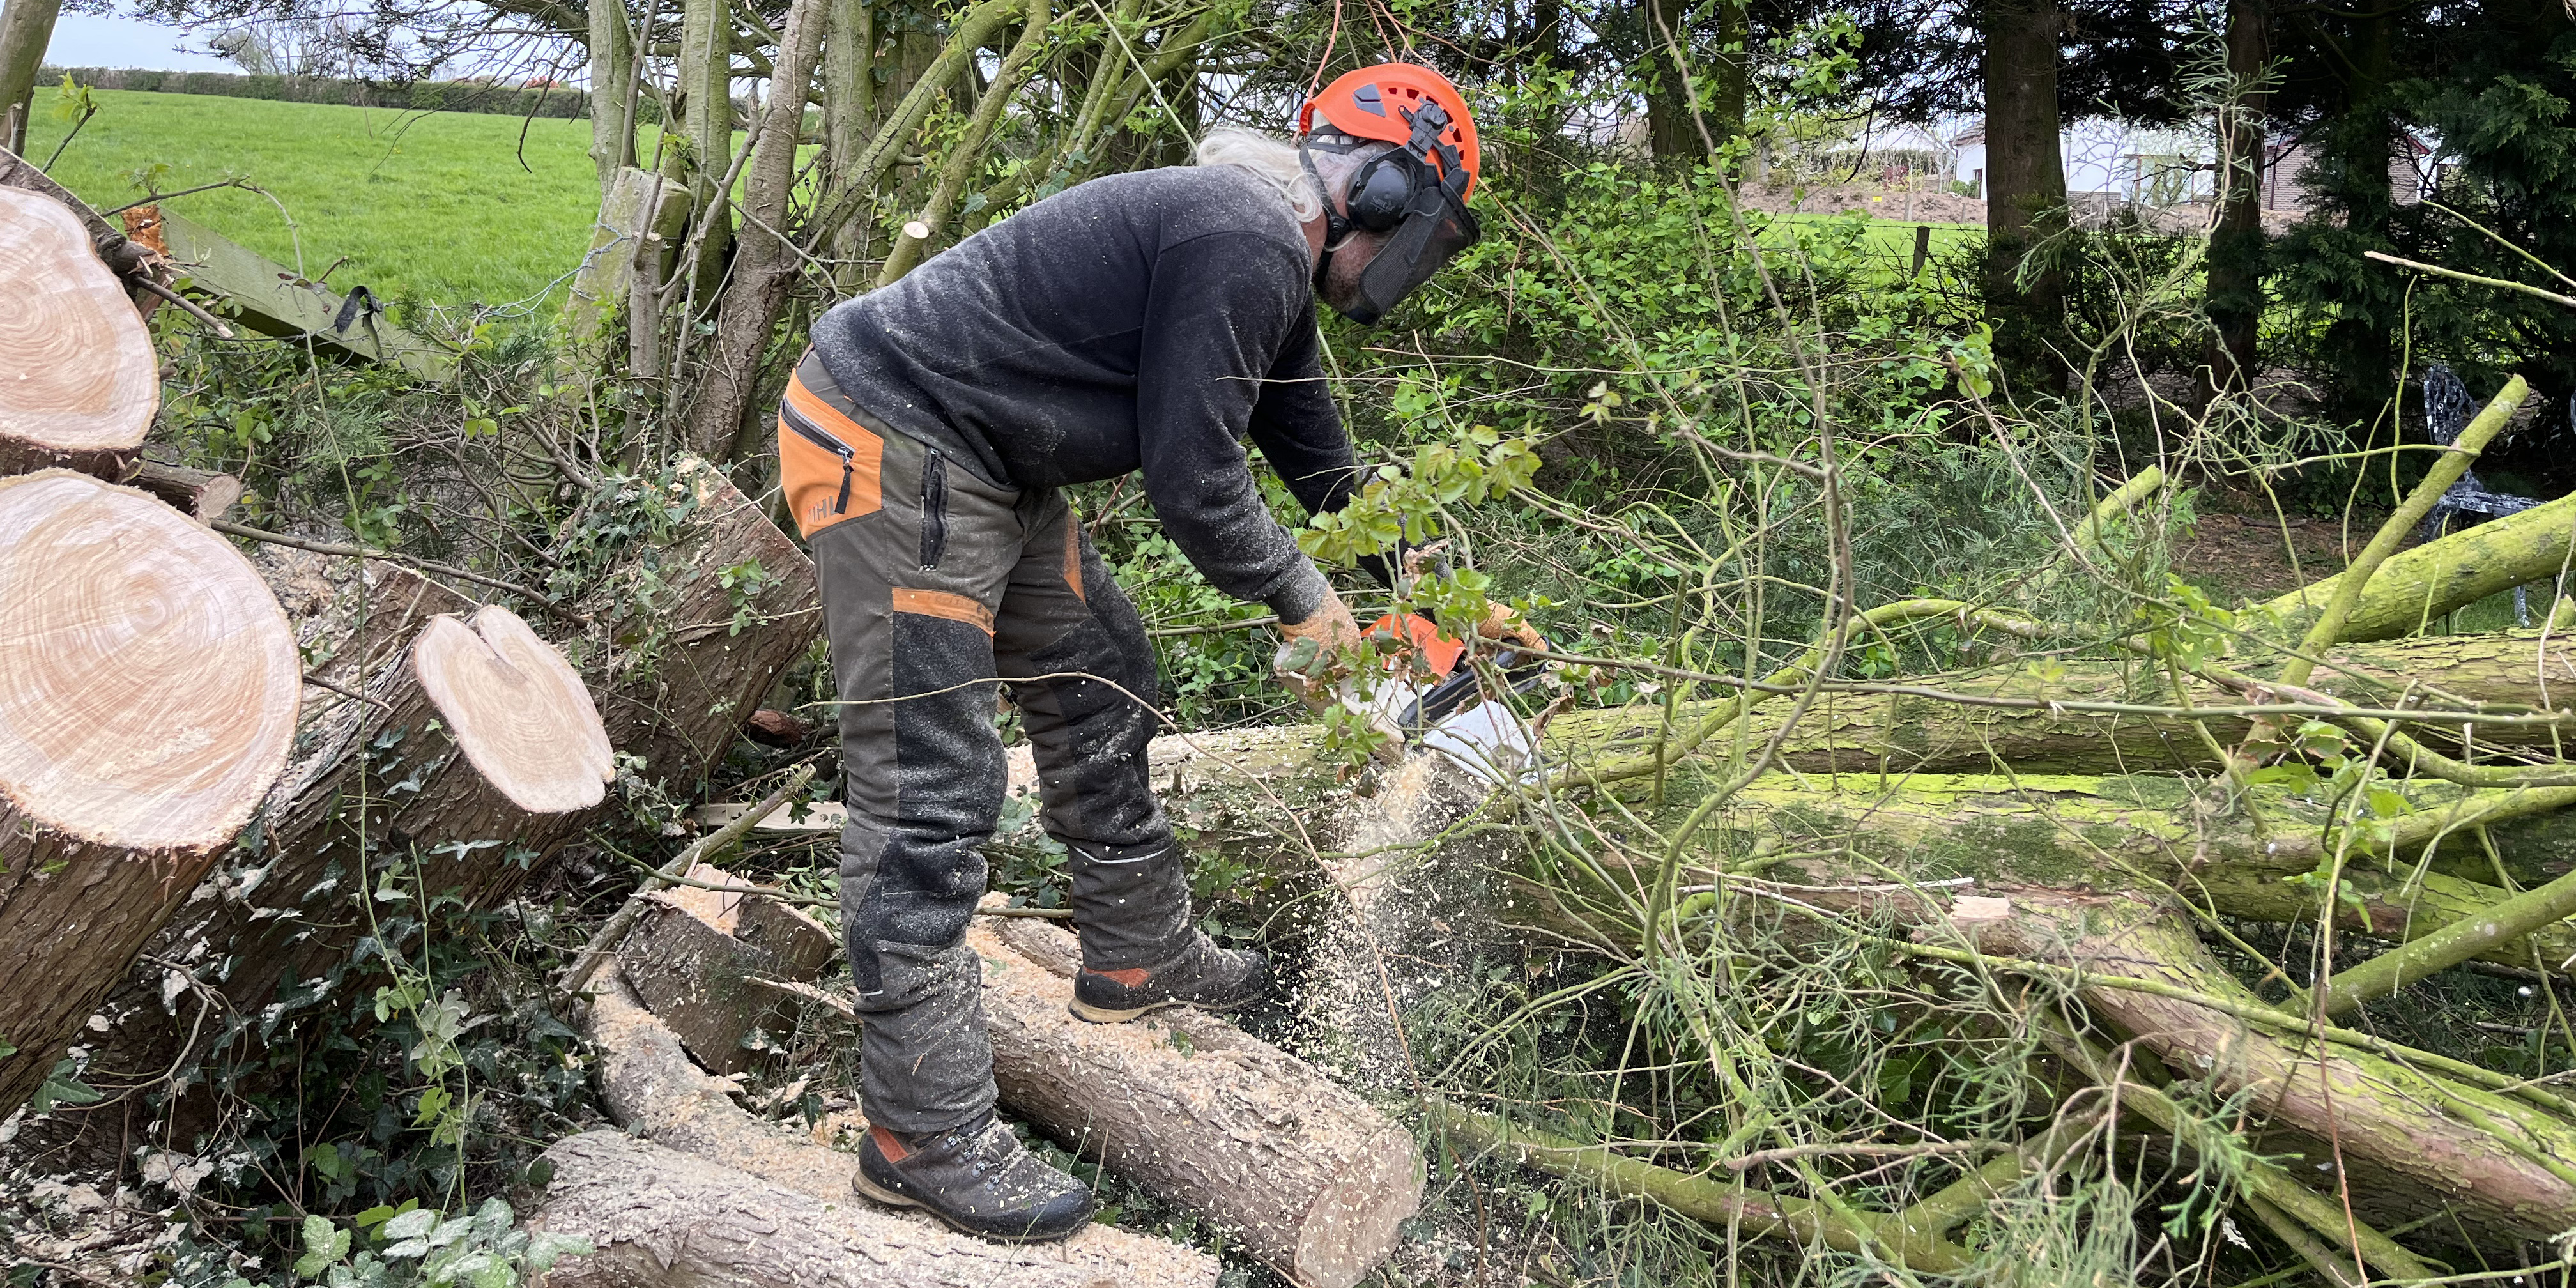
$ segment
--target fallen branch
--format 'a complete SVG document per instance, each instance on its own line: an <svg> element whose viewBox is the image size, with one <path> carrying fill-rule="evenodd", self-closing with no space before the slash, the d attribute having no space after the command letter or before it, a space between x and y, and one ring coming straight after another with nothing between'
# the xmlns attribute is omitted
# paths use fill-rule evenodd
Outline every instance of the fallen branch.
<svg viewBox="0 0 2576 1288"><path fill-rule="evenodd" d="M1430 1123L1478 1152L1487 1152L1549 1174L1580 1179L1622 1196L1642 1198L1723 1230L1759 1237L1786 1237L1801 1243L1820 1242L1841 1251L1878 1250L1920 1273L1949 1274L1966 1269L1975 1258L1968 1250L1934 1233L1850 1222L1813 1200L1755 1192L1740 1184L1724 1185L1623 1156L1606 1146L1583 1144L1510 1123L1506 1120L1435 1100L1424 1107Z"/></svg>

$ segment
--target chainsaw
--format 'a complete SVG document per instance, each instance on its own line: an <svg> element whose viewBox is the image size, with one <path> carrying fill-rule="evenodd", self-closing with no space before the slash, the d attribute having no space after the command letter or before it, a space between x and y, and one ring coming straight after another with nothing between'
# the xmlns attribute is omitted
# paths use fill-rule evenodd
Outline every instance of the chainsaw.
<svg viewBox="0 0 2576 1288"><path fill-rule="evenodd" d="M1465 642L1442 634L1428 617L1409 613L1382 616L1363 633L1370 639L1396 639L1400 646L1384 655L1382 673L1366 698L1355 676L1336 683L1294 686L1307 705L1320 713L1338 704L1361 714L1385 737L1376 753L1386 762L1400 765L1412 748L1438 751L1496 782L1508 781L1536 762L1536 746L1528 731L1505 704L1488 701L1484 672L1462 664L1468 650ZM1513 649L1497 654L1493 667L1510 693L1525 693L1543 682L1544 664Z"/></svg>

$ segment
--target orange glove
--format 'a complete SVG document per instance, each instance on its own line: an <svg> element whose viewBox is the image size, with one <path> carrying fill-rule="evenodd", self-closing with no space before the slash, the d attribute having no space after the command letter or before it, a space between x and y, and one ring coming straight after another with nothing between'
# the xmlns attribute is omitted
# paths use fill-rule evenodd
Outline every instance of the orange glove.
<svg viewBox="0 0 2576 1288"><path fill-rule="evenodd" d="M1478 625L1478 635L1487 639L1510 642L1523 649L1546 651L1551 649L1549 642L1512 608L1505 604L1497 602L1490 605L1488 617Z"/></svg>
<svg viewBox="0 0 2576 1288"><path fill-rule="evenodd" d="M1325 695L1333 682L1348 674L1349 659L1362 645L1361 634L1349 610L1329 588L1325 600L1303 621L1278 625L1283 642L1274 659L1274 670L1303 699L1314 705L1309 690Z"/></svg>

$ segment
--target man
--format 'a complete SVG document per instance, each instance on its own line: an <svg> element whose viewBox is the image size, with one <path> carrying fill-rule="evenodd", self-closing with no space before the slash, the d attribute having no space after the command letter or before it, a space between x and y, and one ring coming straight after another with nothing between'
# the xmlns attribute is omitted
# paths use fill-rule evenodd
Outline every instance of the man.
<svg viewBox="0 0 2576 1288"><path fill-rule="evenodd" d="M1157 731L1155 658L1138 616L1098 558L1058 489L1140 471L1165 531L1214 586L1277 611L1283 635L1342 653L1360 642L1350 611L1263 504L1239 440L1248 435L1309 511L1338 510L1356 489L1354 454L1322 379L1315 299L1371 323L1478 235L1465 201L1478 169L1475 127L1457 90L1428 68L1391 64L1345 75L1305 108L1297 146L1238 131L1211 135L1194 166L1103 177L1036 204L929 261L898 284L837 306L820 320L781 407L783 486L816 559L840 696L847 825L840 860L846 945L863 1013L862 1104L870 1125L854 1186L879 1202L922 1206L956 1228L1005 1241L1062 1239L1087 1223L1093 1204L1081 1184L1031 1157L998 1121L976 957L961 941L987 877L981 854L1005 797L1004 753L993 723L993 680L1007 682L1034 747L1045 829L1068 847L1083 962L1072 1005L1082 1019L1116 1023L1169 1004L1232 1010L1260 999L1269 981L1261 953L1223 950L1193 928L1182 854L1147 780L1146 744Z"/></svg>

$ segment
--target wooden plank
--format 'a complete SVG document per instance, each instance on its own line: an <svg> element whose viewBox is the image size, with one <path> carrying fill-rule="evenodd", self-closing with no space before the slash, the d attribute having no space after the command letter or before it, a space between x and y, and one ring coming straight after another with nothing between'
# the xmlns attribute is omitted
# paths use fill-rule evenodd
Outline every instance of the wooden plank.
<svg viewBox="0 0 2576 1288"><path fill-rule="evenodd" d="M312 339L321 346L370 360L397 364L424 380L443 383L454 378L456 358L449 350L386 322L371 309L347 310L346 299L182 216L163 210L154 210L160 246L181 276L181 289L220 300L242 325L269 336ZM339 325L344 310L352 315L346 327Z"/></svg>
<svg viewBox="0 0 2576 1288"><path fill-rule="evenodd" d="M819 834L840 832L847 824L846 806L837 802L817 802L779 807L754 824L751 830L757 834ZM693 814L694 823L703 828L720 828L739 818L752 808L745 803L702 805Z"/></svg>

